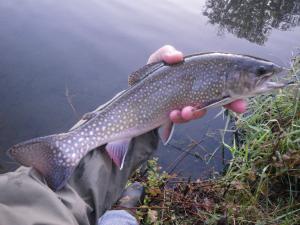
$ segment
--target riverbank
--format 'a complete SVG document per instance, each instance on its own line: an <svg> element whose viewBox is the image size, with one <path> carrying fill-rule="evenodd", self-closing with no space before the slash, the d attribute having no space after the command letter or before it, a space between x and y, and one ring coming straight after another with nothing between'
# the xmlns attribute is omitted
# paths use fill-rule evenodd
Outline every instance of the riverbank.
<svg viewBox="0 0 300 225"><path fill-rule="evenodd" d="M233 143L223 143L232 152L232 159L222 177L212 180L202 180L192 181L165 173L160 173L155 160L149 161L147 174L143 175L138 172L132 179L143 182L146 186L146 195L143 205L137 208L137 215L142 224L245 224L292 225L300 224L300 98L299 85L279 91L276 95L271 95L254 98L250 101L248 113L242 116L230 113L231 118L235 121L235 129ZM300 64L300 56L294 59L290 75L299 82Z"/></svg>

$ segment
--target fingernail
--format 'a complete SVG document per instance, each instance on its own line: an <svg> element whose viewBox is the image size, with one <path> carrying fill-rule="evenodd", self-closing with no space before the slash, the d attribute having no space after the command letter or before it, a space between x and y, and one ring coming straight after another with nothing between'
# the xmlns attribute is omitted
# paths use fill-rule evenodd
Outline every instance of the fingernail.
<svg viewBox="0 0 300 225"><path fill-rule="evenodd" d="M171 55L182 54L180 52L174 49L169 49L166 53L166 55Z"/></svg>
<svg viewBox="0 0 300 225"><path fill-rule="evenodd" d="M180 51L175 50L174 49L173 54L182 54Z"/></svg>

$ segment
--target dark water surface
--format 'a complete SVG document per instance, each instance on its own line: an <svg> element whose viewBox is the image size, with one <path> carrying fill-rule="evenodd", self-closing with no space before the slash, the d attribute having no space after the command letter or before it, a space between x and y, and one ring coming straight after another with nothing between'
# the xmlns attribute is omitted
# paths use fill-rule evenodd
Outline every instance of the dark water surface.
<svg viewBox="0 0 300 225"><path fill-rule="evenodd" d="M165 44L172 44L187 54L203 51L226 51L253 55L269 59L283 65L288 64L293 52L300 46L300 0L290 0L263 1L257 0L216 0L164 1L158 0L150 1L93 0L89 1L69 0L62 1L40 0L0 0L0 163L8 170L16 166L5 155L6 149L16 143L35 137L66 131L78 120L83 113L90 111L127 87L127 75L145 64L149 55L155 50ZM199 176L222 168L223 153L220 147L220 129L224 129L225 121L222 116L213 119L220 109L210 111L207 117L191 124L178 126L170 146L159 148L160 164L166 169L171 170L175 164L174 160L182 153L182 149L194 140L202 142L190 151L198 156L197 158L189 154L177 167L176 171L188 176ZM225 150L225 159L230 158L230 154ZM70 104L71 99L74 110Z"/></svg>

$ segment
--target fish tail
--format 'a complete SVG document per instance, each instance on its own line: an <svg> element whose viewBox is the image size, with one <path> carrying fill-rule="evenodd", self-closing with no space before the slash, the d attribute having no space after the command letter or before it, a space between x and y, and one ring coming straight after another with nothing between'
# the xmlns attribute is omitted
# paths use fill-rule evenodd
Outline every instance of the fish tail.
<svg viewBox="0 0 300 225"><path fill-rule="evenodd" d="M69 156L65 154L61 147L60 141L68 134L58 134L42 137L32 139L13 146L8 151L8 155L13 159L25 166L30 166L34 168L42 174L46 180L49 187L54 190L58 190L62 188L65 184L72 173L76 165L75 163L70 161L71 160L66 158Z"/></svg>

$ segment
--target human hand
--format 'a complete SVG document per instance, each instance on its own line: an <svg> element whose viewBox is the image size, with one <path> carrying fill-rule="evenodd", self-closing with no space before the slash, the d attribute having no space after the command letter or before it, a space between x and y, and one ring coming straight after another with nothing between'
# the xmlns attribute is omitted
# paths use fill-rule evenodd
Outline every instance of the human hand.
<svg viewBox="0 0 300 225"><path fill-rule="evenodd" d="M157 62L162 60L170 64L177 63L183 60L183 53L177 50L172 46L168 45L165 45L156 51L149 57L148 62L149 63ZM200 118L206 114L206 110L197 110L192 106L187 106L180 110L173 110L170 114L170 119L175 123L182 123L186 122ZM226 105L224 105L224 107L233 111L237 113L241 113L245 112L247 107L247 102L244 100L240 99Z"/></svg>

